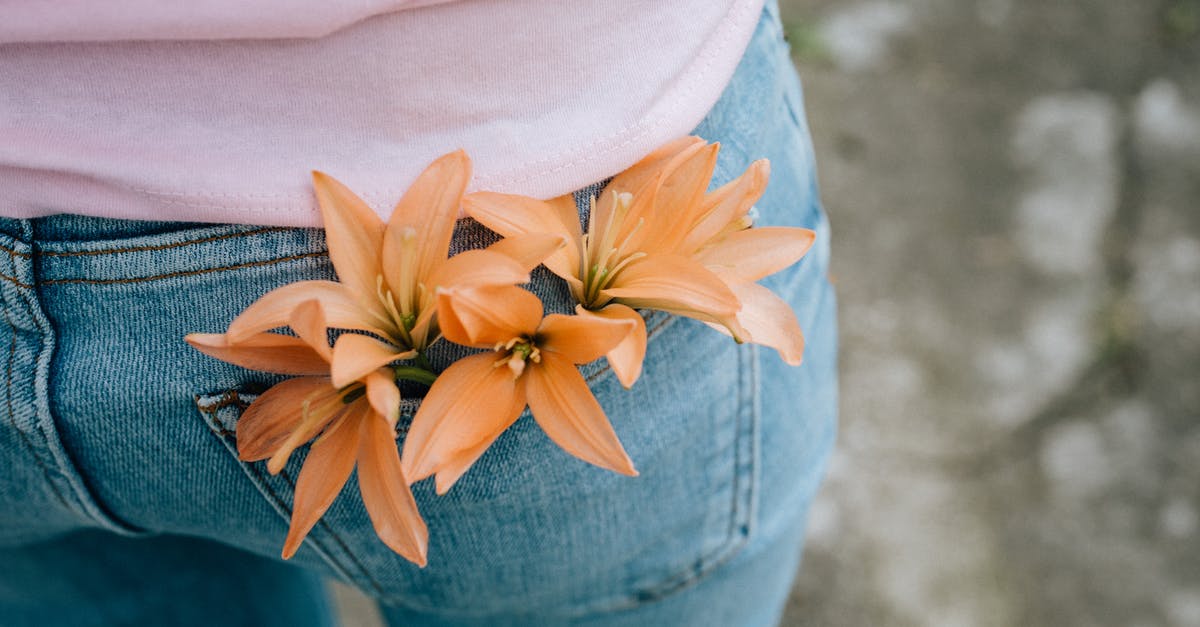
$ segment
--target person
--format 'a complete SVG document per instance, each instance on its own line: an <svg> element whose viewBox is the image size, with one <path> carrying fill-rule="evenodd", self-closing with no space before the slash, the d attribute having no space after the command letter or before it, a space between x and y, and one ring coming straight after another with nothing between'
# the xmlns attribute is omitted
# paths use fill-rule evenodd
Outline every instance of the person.
<svg viewBox="0 0 1200 627"><path fill-rule="evenodd" d="M562 15L535 1L504 6L473 2L382 3L352 14L270 12L229 20L224 2L199 3L191 23L146 11L138 20L101 12L91 20L21 8L0 8L0 76L0 287L6 385L0 411L0 622L5 625L327 625L335 622L322 579L336 577L374 597L391 625L769 625L778 622L799 560L806 516L833 444L837 405L835 296L828 281L829 225L820 203L801 95L775 2L731 0L718 3L646 3L635 13L603 2ZM722 145L713 184L727 182L760 157L771 161L771 182L756 207L756 224L811 227L817 240L803 262L764 281L793 307L807 338L803 364L793 369L771 351L739 344L695 321L653 313L646 318L650 337L642 378L626 391L600 361L583 368L588 381L641 474L633 479L590 466L559 451L525 414L445 496L425 480L412 488L430 530L428 566L420 569L379 544L356 489L345 489L289 562L279 560L300 459L276 475L237 458L235 428L248 402L279 378L211 360L183 344L186 333L222 331L246 305L279 284L333 276L311 198L294 182L315 168L339 172L370 201L386 206L433 156L464 146L477 163L473 187L547 197L574 190L582 212L605 179L664 141L689 132ZM541 271L533 281L548 310L570 309L569 295ZM455 234L454 250L480 247L493 235L464 219ZM405 85L379 79L386 68L416 72ZM214 93L207 80L223 76L244 92ZM421 400L403 400L400 436ZM363 53L373 40L395 43L377 58ZM480 28L507 33L508 41L476 40ZM389 55L426 53L404 69ZM620 37L642 38L643 50L624 51ZM451 63L438 45L461 50Z"/></svg>

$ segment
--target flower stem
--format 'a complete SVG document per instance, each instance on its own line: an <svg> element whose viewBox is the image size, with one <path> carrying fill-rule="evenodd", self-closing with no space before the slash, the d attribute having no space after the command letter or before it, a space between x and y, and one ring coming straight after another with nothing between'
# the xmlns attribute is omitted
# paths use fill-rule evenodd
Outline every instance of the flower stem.
<svg viewBox="0 0 1200 627"><path fill-rule="evenodd" d="M436 375L429 370L421 367L400 365L393 368L396 380L404 380L411 381L423 384L430 387L436 379ZM423 356L419 356L420 361L424 361Z"/></svg>

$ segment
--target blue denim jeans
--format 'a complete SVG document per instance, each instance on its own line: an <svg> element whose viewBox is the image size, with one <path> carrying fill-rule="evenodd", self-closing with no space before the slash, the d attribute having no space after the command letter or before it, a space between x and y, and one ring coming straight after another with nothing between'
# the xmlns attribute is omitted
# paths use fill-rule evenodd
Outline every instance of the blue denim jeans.
<svg viewBox="0 0 1200 627"><path fill-rule="evenodd" d="M392 625L769 625L777 622L799 559L805 516L832 446L836 419L836 335L834 294L827 280L829 230L816 193L814 164L799 91L774 5L768 7L734 79L695 134L722 144L714 183L728 181L760 156L772 161L772 181L756 209L758 224L816 228L817 244L800 264L765 281L794 306L809 341L803 366L789 368L771 351L735 342L697 322L655 313L648 316L649 344L643 375L631 391L623 390L601 361L584 372L642 476L627 478L585 464L559 450L525 414L447 495L439 498L428 481L413 487L431 534L428 567L419 570L378 542L352 479L290 563L278 561L302 454L277 476L237 459L232 433L240 413L256 393L279 379L206 358L181 341L188 332L220 332L249 303L275 286L304 279L333 278L321 231L308 229L134 222L63 216L34 220L0 220L0 355L6 375L0 422L0 625L332 625L320 577L337 577L378 599ZM551 310L570 310L566 289L548 273L538 273L534 285ZM463 221L455 241L459 249L487 243L483 227ZM400 438L420 398L408 399L399 427Z"/></svg>

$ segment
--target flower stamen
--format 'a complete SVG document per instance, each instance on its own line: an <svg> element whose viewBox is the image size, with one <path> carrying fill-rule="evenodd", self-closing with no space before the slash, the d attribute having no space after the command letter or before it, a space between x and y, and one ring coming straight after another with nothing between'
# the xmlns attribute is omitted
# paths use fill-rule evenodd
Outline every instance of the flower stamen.
<svg viewBox="0 0 1200 627"><path fill-rule="evenodd" d="M605 230L603 246L604 249L611 249L616 247L615 242L620 233L633 202L633 194L629 192L619 192L614 191L615 198L614 207L611 219Z"/></svg>
<svg viewBox="0 0 1200 627"><path fill-rule="evenodd" d="M496 343L494 351L506 353L493 363L493 369L506 366L513 372L514 378L519 378L524 371L527 361L532 361L540 364L541 356L539 348L528 339L523 337L515 337L505 342Z"/></svg>
<svg viewBox="0 0 1200 627"><path fill-rule="evenodd" d="M614 267L609 271L608 275L609 283L623 269L630 263L636 260L647 256L647 253L639 251L627 256L623 259ZM607 287L607 282L606 284L602 287Z"/></svg>
<svg viewBox="0 0 1200 627"><path fill-rule="evenodd" d="M411 314L407 315L403 314L397 309L396 300L390 290L385 287L385 278L380 274L376 274L377 297L390 317L389 326L395 326L406 346L412 346L412 339L409 332L415 324L416 316Z"/></svg>

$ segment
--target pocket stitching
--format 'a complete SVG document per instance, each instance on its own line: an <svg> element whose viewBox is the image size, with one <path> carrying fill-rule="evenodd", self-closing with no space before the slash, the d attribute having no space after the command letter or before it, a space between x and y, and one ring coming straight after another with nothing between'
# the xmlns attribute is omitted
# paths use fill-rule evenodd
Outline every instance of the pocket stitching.
<svg viewBox="0 0 1200 627"><path fill-rule="evenodd" d="M759 425L759 415L757 399L758 373L757 346L747 345L738 351L738 393L739 405L737 410L734 461L732 480L733 503L730 513L730 528L726 541L710 552L694 559L690 567L682 572L664 579L661 583L638 590L615 602L590 604L580 609L580 615L598 611L620 611L659 601L697 585L722 566L736 557L749 541L752 529L757 491L756 473L758 466L757 436Z"/></svg>
<svg viewBox="0 0 1200 627"><path fill-rule="evenodd" d="M756 398L758 372L756 347L749 345L738 351L738 405L732 427L735 431L733 468L730 476L732 499L729 515L729 530L723 542L712 550L691 560L691 564L680 572L666 575L657 583L632 592L571 608L571 613L580 614L628 609L660 600L696 585L736 556L749 540L756 489L758 408ZM323 537L310 536L305 541L313 544L321 558L347 580L373 590L378 601L419 611L474 615L470 612L455 612L453 608L431 607L387 594L382 586L348 547L333 528L322 519L316 525L340 548L340 552L361 576L350 575L351 569L337 559ZM236 458L236 443L233 431L217 415L217 410L230 405L237 405L237 417L240 417L246 403L237 389L215 394L196 396L196 404L210 430ZM237 463L284 520L290 515L290 507L259 469L239 459ZM648 337L659 336L678 317L655 312L662 317L650 326ZM398 437L405 437L411 416L419 405L419 401L404 410L397 426ZM589 380L589 384L612 371L606 367ZM206 406L202 399L212 396L222 399ZM294 483L289 475L281 473L281 477L294 489Z"/></svg>
<svg viewBox="0 0 1200 627"><path fill-rule="evenodd" d="M42 281L41 285L74 284L82 284L101 285L139 283L158 280L201 275L223 271L234 270L264 266L310 258L327 256L327 251L313 251L279 258L275 258L212 268L193 270L186 270L144 277L133 277L109 279L86 279L82 278L64 279L50 279Z"/></svg>
<svg viewBox="0 0 1200 627"><path fill-rule="evenodd" d="M170 243L95 250L39 250L39 255L50 257L70 257L93 256L138 252L152 252L186 247L216 241L291 230L289 227L265 227L255 229L233 232ZM207 231L212 227L205 227Z"/></svg>
<svg viewBox="0 0 1200 627"><path fill-rule="evenodd" d="M271 480L263 475L260 469L252 463L244 462L237 457L235 431L224 424L217 413L227 406L236 406L239 419L247 403L236 389L212 395L198 395L194 397L196 406L210 430L233 456L235 461L280 517L286 522L290 521L291 507L272 484ZM362 575L362 579L351 575L349 569L335 558L333 552L321 539L312 534L305 540L329 566L346 580L364 584L382 594L382 587L352 553L324 519L318 521L317 525L334 540ZM294 499L295 481L285 473L279 474L292 490ZM220 397L214 403L204 403L205 396Z"/></svg>

